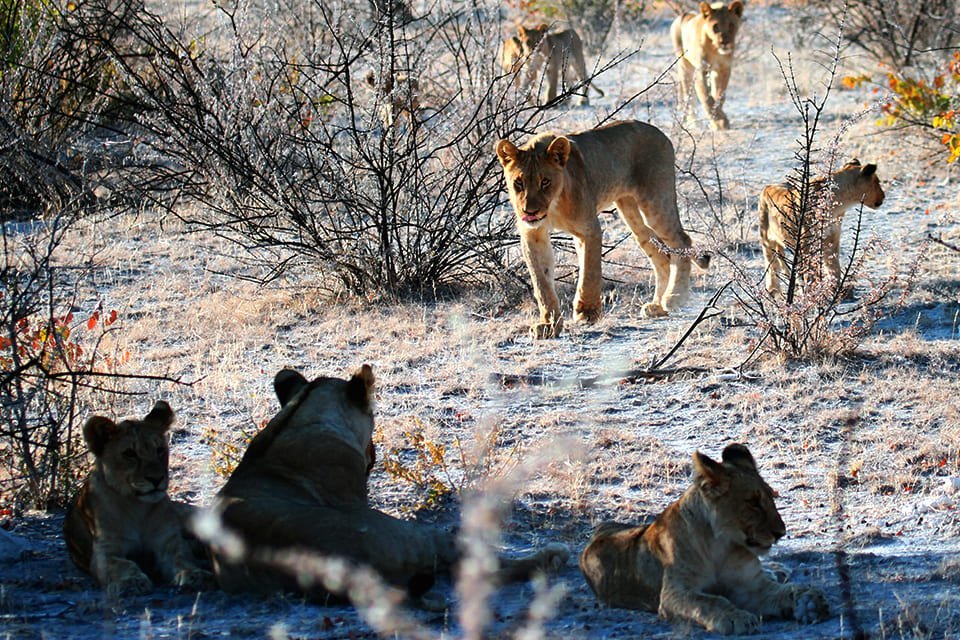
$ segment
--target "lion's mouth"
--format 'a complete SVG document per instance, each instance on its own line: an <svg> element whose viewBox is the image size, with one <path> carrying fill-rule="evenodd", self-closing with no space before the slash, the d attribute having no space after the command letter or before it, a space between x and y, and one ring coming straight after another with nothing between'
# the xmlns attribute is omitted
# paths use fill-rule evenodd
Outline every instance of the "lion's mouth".
<svg viewBox="0 0 960 640"><path fill-rule="evenodd" d="M521 220L525 223L530 225L538 223L546 217L546 212L537 212L535 213L526 213L521 216Z"/></svg>
<svg viewBox="0 0 960 640"><path fill-rule="evenodd" d="M771 544L766 544L762 543L755 539L751 538L748 538L744 541L747 547L761 555L769 552L772 546Z"/></svg>
<svg viewBox="0 0 960 640"><path fill-rule="evenodd" d="M718 48L718 52L722 55L728 55L732 54L734 49L732 45L720 45Z"/></svg>

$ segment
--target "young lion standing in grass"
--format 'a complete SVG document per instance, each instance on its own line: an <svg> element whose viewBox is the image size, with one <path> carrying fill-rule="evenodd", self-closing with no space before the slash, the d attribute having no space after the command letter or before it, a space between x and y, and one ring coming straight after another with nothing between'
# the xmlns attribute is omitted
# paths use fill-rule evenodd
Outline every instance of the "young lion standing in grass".
<svg viewBox="0 0 960 640"><path fill-rule="evenodd" d="M613 203L654 266L655 281L653 300L642 307L645 315L656 318L680 307L688 297L692 241L684 230L679 217L675 184L674 150L670 141L656 126L636 121L623 121L566 136L549 133L540 133L519 147L504 139L494 146L502 167L516 216L522 251L532 280L541 318L530 328L535 339L558 337L562 331L562 315L554 284L554 254L549 237L554 228L570 233L574 238L579 261L579 277L574 304L574 319L593 323L602 315L602 231L597 213ZM694 259L703 269L709 265L709 254Z"/></svg>

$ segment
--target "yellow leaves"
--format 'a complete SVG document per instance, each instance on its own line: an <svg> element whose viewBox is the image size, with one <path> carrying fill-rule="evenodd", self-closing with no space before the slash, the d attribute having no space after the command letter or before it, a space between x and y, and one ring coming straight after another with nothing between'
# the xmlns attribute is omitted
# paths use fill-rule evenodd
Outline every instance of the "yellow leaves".
<svg viewBox="0 0 960 640"><path fill-rule="evenodd" d="M856 89L863 85L863 83L871 80L870 76L866 74L845 76L841 78L841 85L844 89L851 90Z"/></svg>

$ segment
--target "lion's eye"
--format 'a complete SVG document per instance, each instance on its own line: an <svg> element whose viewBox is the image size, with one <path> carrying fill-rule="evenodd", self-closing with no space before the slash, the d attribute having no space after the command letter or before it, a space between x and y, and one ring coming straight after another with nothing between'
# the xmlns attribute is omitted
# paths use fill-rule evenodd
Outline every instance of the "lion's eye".
<svg viewBox="0 0 960 640"><path fill-rule="evenodd" d="M134 461L138 459L137 453L131 448L127 448L122 454L123 457L128 460Z"/></svg>
<svg viewBox="0 0 960 640"><path fill-rule="evenodd" d="M713 27L713 31L714 33L718 33L720 32L720 28L718 24L714 24Z"/></svg>
<svg viewBox="0 0 960 640"><path fill-rule="evenodd" d="M522 179L516 179L513 184L514 190L519 192L523 190L523 183Z"/></svg>
<svg viewBox="0 0 960 640"><path fill-rule="evenodd" d="M551 182L549 178L542 178L541 181L541 188L544 189L548 188L550 186Z"/></svg>

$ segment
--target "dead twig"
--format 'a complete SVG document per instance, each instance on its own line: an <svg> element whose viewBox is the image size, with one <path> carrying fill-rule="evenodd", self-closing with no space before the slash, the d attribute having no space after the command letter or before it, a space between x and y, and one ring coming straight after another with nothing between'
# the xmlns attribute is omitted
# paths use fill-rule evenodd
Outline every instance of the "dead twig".
<svg viewBox="0 0 960 640"><path fill-rule="evenodd" d="M936 236L928 232L927 238L931 241L936 243L956 252L960 252L960 246L955 245L943 240L940 234Z"/></svg>

